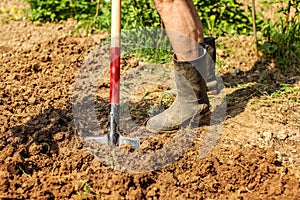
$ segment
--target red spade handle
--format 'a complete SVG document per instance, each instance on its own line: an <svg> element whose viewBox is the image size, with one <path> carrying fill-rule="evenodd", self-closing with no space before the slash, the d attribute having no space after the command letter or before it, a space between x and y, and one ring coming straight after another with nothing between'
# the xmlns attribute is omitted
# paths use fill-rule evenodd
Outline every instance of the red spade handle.
<svg viewBox="0 0 300 200"><path fill-rule="evenodd" d="M112 21L111 28L111 36L110 67L110 104L114 104L119 105L120 87L120 47L121 19L121 0L112 0L112 14L111 23Z"/></svg>

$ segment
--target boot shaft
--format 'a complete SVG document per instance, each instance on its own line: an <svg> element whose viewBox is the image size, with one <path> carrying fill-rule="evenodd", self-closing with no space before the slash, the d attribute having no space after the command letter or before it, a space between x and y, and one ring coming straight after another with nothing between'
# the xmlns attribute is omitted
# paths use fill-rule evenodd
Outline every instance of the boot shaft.
<svg viewBox="0 0 300 200"><path fill-rule="evenodd" d="M209 104L209 102L206 91L206 83L199 70L205 67L206 61L205 59L207 55L206 56L207 52L204 48L199 47L200 57L196 59L187 61L178 61L175 54L173 57L175 74L175 78L178 95L177 96L184 99L182 100L186 102L190 102L194 101L199 103L202 104L202 103Z"/></svg>
<svg viewBox="0 0 300 200"><path fill-rule="evenodd" d="M216 38L212 37L205 37L204 40L204 44L201 45L205 48L206 48L206 49L208 53L211 57L214 62L216 62L216 47L215 42Z"/></svg>

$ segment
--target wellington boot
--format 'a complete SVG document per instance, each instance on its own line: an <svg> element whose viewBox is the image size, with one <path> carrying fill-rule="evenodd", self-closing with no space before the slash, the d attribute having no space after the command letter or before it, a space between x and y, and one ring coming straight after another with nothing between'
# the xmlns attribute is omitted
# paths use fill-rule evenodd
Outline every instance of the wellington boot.
<svg viewBox="0 0 300 200"><path fill-rule="evenodd" d="M205 48L207 52L203 59L205 60L201 66L196 66L198 71L200 72L206 84L207 90L208 95L211 96L215 95L219 93L221 89L221 85L220 84L219 85L215 74L216 58L216 49L215 40L217 40L213 37L205 37L204 39L204 43L200 44L200 52L202 48ZM173 90L167 91L164 93L169 93L175 95L177 95L177 90L175 89L171 89Z"/></svg>
<svg viewBox="0 0 300 200"><path fill-rule="evenodd" d="M200 57L194 60L188 61L178 61L175 55L173 56L175 75L175 79L177 90L177 95L175 100L169 108L163 112L149 119L146 126L147 129L152 132L165 131L177 129L184 123L193 118L200 115L200 117L208 113L209 111L209 102L208 97L206 91L206 85L204 80L201 75L197 69L204 65L206 61L205 58L207 53L206 49L200 47Z"/></svg>
<svg viewBox="0 0 300 200"><path fill-rule="evenodd" d="M207 88L208 94L211 95L219 93L218 83L215 75L216 55L216 51L215 38L213 37L205 37L204 39L204 43L202 44L201 45L207 50L206 61L205 67L198 69L201 73L205 80Z"/></svg>

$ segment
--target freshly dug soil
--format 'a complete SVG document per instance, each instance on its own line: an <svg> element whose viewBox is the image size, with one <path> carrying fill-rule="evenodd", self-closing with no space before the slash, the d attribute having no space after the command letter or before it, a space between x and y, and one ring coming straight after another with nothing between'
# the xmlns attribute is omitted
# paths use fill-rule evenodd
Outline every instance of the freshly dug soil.
<svg viewBox="0 0 300 200"><path fill-rule="evenodd" d="M273 104L268 107L261 106L260 97L248 95L254 90L238 90L226 89L227 97L227 116L222 125L222 132L213 150L204 156L199 153L210 125L205 122L200 129L193 130L195 134L185 140L177 140L178 152L167 152L172 158L169 162L157 161L164 163L153 171L136 169L127 171L116 165L126 165L126 157L119 163L99 158L87 150L75 123L72 109L76 77L87 56L100 43L101 34L92 36L70 35L69 32L77 23L70 21L59 24L44 24L37 26L25 21L9 21L1 24L0 59L0 193L0 199L175 199L300 199L299 164L299 117L299 100L288 104ZM141 152L147 153L162 149L176 137L177 131L170 133L162 133L142 138L140 150L134 151L125 146L120 148L127 155ZM107 78L97 86L97 112L98 122L103 124L107 123L109 86ZM142 127L149 117L145 110L160 100L156 98L146 98L131 104L140 104L140 109L130 110L134 121ZM253 55L249 55L250 59L240 60L249 69L253 64ZM122 66L128 69L137 66L131 65L132 61L124 60ZM142 161L133 159L130 168ZM161 87L153 89L161 93L167 88ZM290 118L284 121L284 112L289 114ZM187 148L182 151L180 144ZM168 159L161 155L158 159Z"/></svg>

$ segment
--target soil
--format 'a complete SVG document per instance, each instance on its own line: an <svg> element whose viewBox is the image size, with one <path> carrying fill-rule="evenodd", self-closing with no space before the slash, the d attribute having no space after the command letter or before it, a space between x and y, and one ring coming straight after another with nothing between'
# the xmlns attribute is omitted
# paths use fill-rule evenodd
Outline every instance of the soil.
<svg viewBox="0 0 300 200"><path fill-rule="evenodd" d="M142 127L150 117L145 111L159 102L158 94L169 88L164 86L151 87L152 94L143 99L144 91L138 90L135 95L139 97L130 101L130 113L132 120L142 128L131 132L141 137L141 149L133 150L126 145L116 150L116 160L102 159L85 147L96 148L94 144L84 142L74 115L74 98L76 91L78 75L88 55L97 45L101 44L105 34L95 34L91 36L71 35L70 32L78 23L71 20L54 24L42 24L36 25L21 18L13 20L1 14L0 41L0 153L0 199L7 199L228 199L300 199L300 144L300 111L299 92L290 96L270 97L270 94L280 90L280 84L292 84L296 87L300 86L298 65L290 65L290 72L283 75L274 62L268 62L268 57L258 62L253 53L251 38L244 36L233 38L219 38L218 43L222 48L216 52L225 64L219 71L226 87L224 91L226 95L226 116L219 124L222 130L216 141L211 137L212 149L202 151L210 128L216 125L204 122L201 127L191 130L192 134L183 131L151 135ZM102 125L105 133L108 113L109 79L105 78L96 85L95 105L98 122ZM122 67L128 69L140 69L137 73L145 71L144 63L139 63L134 57L122 61ZM9 10L14 4L21 6L17 1L4 1L0 7ZM139 152L151 157L138 157ZM151 161L156 159L155 166L151 169ZM172 148L163 150L169 143ZM152 152L160 152L156 158Z"/></svg>

